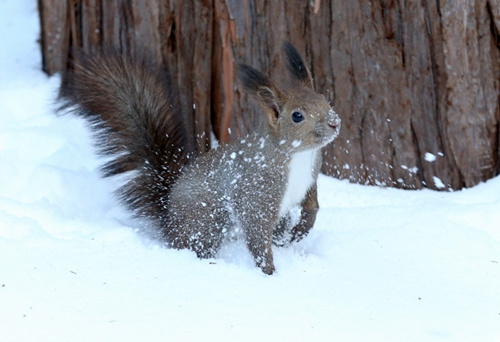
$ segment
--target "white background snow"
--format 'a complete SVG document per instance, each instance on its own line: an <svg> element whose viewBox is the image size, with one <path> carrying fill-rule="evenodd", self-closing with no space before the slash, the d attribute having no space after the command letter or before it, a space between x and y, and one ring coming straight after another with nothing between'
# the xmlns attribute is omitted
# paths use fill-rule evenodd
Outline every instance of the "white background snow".
<svg viewBox="0 0 500 342"><path fill-rule="evenodd" d="M266 276L255 266L243 245L228 246L218 259L199 261L192 252L165 249L135 232L139 223L130 220L112 197L113 181L100 179L89 133L81 121L67 117L56 117L53 104L59 77L48 78L41 70L41 58L38 44L39 30L36 0L0 0L0 341L387 341L500 341L500 181L498 177L472 189L451 193L428 191L407 191L355 185L322 176L319 182L320 210L315 227L308 237L292 247L275 249L276 275Z"/></svg>

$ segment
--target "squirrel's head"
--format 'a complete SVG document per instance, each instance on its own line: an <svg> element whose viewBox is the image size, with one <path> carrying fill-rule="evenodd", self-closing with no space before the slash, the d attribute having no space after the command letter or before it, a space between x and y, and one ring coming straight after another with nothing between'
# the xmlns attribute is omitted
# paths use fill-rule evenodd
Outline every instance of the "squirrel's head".
<svg viewBox="0 0 500 342"><path fill-rule="evenodd" d="M290 86L282 91L266 75L251 67L243 64L239 66L239 76L246 91L256 96L266 115L270 132L275 136L283 147L291 151L299 151L322 147L332 141L338 136L340 127L340 118L330 105L324 96L314 91L313 81L310 73L296 49L290 43L286 42L283 47L286 60L286 66L291 78Z"/></svg>

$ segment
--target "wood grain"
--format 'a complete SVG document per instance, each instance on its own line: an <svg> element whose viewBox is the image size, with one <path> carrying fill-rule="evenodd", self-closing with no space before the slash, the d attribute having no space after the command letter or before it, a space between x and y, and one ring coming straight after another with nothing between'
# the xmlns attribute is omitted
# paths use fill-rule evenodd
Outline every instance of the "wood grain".
<svg viewBox="0 0 500 342"><path fill-rule="evenodd" d="M342 119L341 136L325 150L324 172L354 182L412 189L425 187L442 190L469 187L500 174L499 144L500 24L500 0L365 0L283 1L261 0L149 0L140 2L123 0L39 0L43 69L49 74L65 70L73 53L80 50L88 51L98 46L112 47L126 51L144 50L162 60L179 87L187 123L196 135L200 153L209 148L211 132L222 142L228 142L257 128L263 121L262 113L255 102L242 92L235 75L235 63L247 63L267 73L280 84L286 84L287 78L282 65L280 48L284 40L290 40L304 56L313 75L316 88L328 98Z"/></svg>

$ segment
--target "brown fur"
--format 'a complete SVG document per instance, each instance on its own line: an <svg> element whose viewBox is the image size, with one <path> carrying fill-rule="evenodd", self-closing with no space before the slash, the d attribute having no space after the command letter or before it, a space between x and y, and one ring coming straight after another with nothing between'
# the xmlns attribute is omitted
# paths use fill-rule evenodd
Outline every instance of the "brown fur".
<svg viewBox="0 0 500 342"><path fill-rule="evenodd" d="M268 275L275 271L272 253L273 234L276 243L283 244L302 238L313 226L318 208L316 182L321 164L321 148L337 136L340 120L323 96L314 91L311 75L294 47L286 42L284 49L288 71L291 77L290 87L285 91L280 90L268 77L248 66L240 65L239 76L245 89L256 96L267 118L267 128L196 158L191 154L193 138L184 125L183 114L168 76L157 64L145 58L129 57L98 53L82 57L61 88L62 106L88 119L94 127L98 137L98 146L101 152L114 158L103 167L106 177L133 170L133 177L120 191L123 203L138 216L149 219L162 237L174 248L188 248L196 252L199 257L214 257L225 240L242 236L259 267ZM302 207L300 221L292 228L289 212L296 204Z"/></svg>

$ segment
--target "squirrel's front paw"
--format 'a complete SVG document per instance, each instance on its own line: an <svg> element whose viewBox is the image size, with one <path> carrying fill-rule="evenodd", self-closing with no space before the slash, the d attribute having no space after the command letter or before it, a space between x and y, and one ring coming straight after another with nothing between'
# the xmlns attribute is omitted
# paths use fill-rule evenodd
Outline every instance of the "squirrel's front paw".
<svg viewBox="0 0 500 342"><path fill-rule="evenodd" d="M262 272L268 275L272 275L275 271L275 268L273 263L272 262L269 262L259 265L260 269L261 267Z"/></svg>

